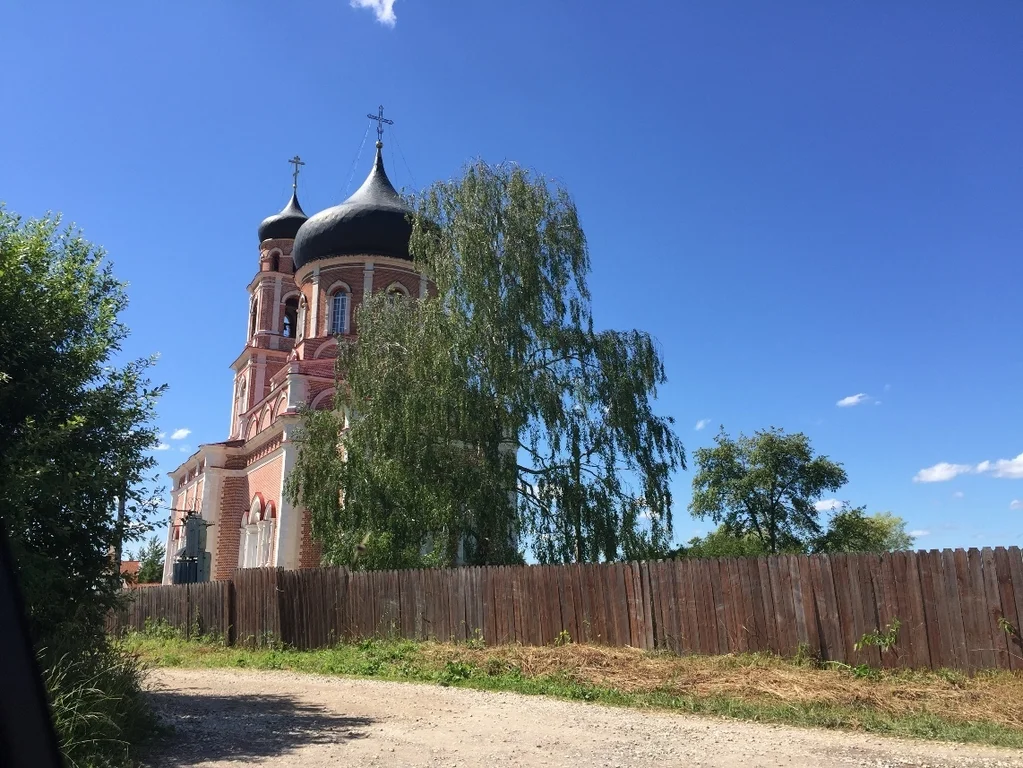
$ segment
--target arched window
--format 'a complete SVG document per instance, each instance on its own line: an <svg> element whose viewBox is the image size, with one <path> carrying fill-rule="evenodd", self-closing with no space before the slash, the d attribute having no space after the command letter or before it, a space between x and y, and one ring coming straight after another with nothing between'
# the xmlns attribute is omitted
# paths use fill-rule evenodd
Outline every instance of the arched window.
<svg viewBox="0 0 1023 768"><path fill-rule="evenodd" d="M279 272L279 255L275 254L271 257L270 266L270 271L275 272Z"/></svg>
<svg viewBox="0 0 1023 768"><path fill-rule="evenodd" d="M306 302L304 294L298 301L298 333L294 334L297 341L301 341L305 336L306 310Z"/></svg>
<svg viewBox="0 0 1023 768"><path fill-rule="evenodd" d="M290 297L285 301L284 306L283 326L282 331L283 336L289 338L294 338L296 334L296 328L298 317L299 305L297 297Z"/></svg>
<svg viewBox="0 0 1023 768"><path fill-rule="evenodd" d="M265 567L271 564L276 523L276 511L272 501L264 506L261 498L258 494L253 499L248 512L241 525L239 545L239 568Z"/></svg>
<svg viewBox="0 0 1023 768"><path fill-rule="evenodd" d="M329 332L333 335L344 334L348 332L348 323L349 297L347 292L341 288L331 295L330 308L330 313Z"/></svg>
<svg viewBox="0 0 1023 768"><path fill-rule="evenodd" d="M249 334L250 338L254 337L256 330L258 306L256 297L253 297L250 303L250 311Z"/></svg>
<svg viewBox="0 0 1023 768"><path fill-rule="evenodd" d="M398 282L390 284L386 290L386 295L389 300L393 302L393 301L409 297L409 293L405 286Z"/></svg>

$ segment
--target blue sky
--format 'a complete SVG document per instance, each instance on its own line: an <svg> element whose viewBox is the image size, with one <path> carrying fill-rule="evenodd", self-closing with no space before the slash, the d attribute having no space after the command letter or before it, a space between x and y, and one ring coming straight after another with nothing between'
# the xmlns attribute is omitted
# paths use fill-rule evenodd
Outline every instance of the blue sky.
<svg viewBox="0 0 1023 768"><path fill-rule="evenodd" d="M660 410L675 417L688 450L710 444L719 424L734 434L773 425L809 434L816 449L844 463L851 481L836 497L903 516L923 547L1023 544L1023 4L1018 2L694 3L485 2L409 0L353 8L348 1L186 2L9 3L0 32L6 118L0 122L0 200L25 216L60 210L109 251L119 275L130 281L130 355L161 353L155 377L171 386L159 413L168 449L157 454L168 471L199 443L224 439L229 425L230 370L246 336L246 284L257 266L256 225L287 202L291 155L304 157L299 196L309 214L342 200L367 174L372 154L365 148L348 183L373 110L382 103L395 122L384 157L395 184L411 189L454 174L470 158L517 161L562 181L576 197L591 247L594 312L601 327L648 329L661 343L671 382L660 392ZM677 476L676 530L681 540L709 528L686 513L692 470Z"/></svg>

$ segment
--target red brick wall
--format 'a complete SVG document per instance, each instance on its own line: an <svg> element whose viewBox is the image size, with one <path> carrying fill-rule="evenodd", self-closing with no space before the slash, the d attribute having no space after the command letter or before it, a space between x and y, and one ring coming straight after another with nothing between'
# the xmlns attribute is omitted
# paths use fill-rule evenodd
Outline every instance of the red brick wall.
<svg viewBox="0 0 1023 768"><path fill-rule="evenodd" d="M220 515L217 532L217 563L215 579L229 579L238 565L238 553L240 534L240 527L243 514L248 511L247 477L226 477L223 482Z"/></svg>
<svg viewBox="0 0 1023 768"><path fill-rule="evenodd" d="M281 509L280 490L283 468L283 454L271 460L242 477L228 477L224 479L217 539L217 565L215 579L229 578L237 566L241 523L248 511L253 497L258 493L262 494L265 503L273 502L277 509ZM245 465L246 457L233 457L228 463Z"/></svg>
<svg viewBox="0 0 1023 768"><path fill-rule="evenodd" d="M302 511L302 520L300 538L299 563L299 568L311 568L318 567L321 561L322 549L320 544L313 539L311 528L311 516L308 510Z"/></svg>

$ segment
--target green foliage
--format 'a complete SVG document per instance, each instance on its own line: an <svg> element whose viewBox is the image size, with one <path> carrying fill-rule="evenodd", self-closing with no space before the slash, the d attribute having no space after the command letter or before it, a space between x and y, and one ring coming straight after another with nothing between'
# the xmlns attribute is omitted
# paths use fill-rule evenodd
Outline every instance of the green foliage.
<svg viewBox="0 0 1023 768"><path fill-rule="evenodd" d="M741 537L752 535L762 542L769 553L785 552L823 534L815 504L825 492L838 490L846 481L846 473L840 465L823 456L814 457L808 436L801 433L787 434L779 429L757 431L751 438L741 434L734 440L723 430L715 437L715 447L698 449L695 454L698 470L693 482L693 496L689 509L696 518L710 518L732 534Z"/></svg>
<svg viewBox="0 0 1023 768"><path fill-rule="evenodd" d="M854 643L854 650L859 651L869 647L877 647L883 652L890 652L897 646L901 624L900 620L897 617L893 622L887 625L883 631L879 630L864 634L858 641Z"/></svg>
<svg viewBox="0 0 1023 768"><path fill-rule="evenodd" d="M0 521L7 532L28 614L29 629L48 680L58 730L70 764L111 766L125 762L124 742L132 739L134 721L146 711L138 693L139 671L132 661L112 653L103 634L103 616L119 600L120 576L111 554L120 545L146 534L156 495L149 484L155 463L149 452L158 442L152 423L156 401L162 390L145 379L151 359L115 364L128 331L118 319L127 302L123 284L115 279L103 253L54 217L26 222L0 208L0 406ZM127 511L121 524L114 515L116 500L124 495Z"/></svg>
<svg viewBox="0 0 1023 768"><path fill-rule="evenodd" d="M306 414L300 454L287 489L293 501L311 509L313 530L328 562L387 568L454 563L461 547L468 563L521 562L516 542L528 540L541 563L610 560L663 550L671 532L671 473L685 465L684 449L668 420L651 409L657 386L665 381L664 367L652 337L640 331L596 331L593 327L586 281L590 259L575 207L566 191L515 167L468 166L461 179L435 185L416 201L411 248L421 269L434 280L438 292L423 301L373 296L357 310L358 342L339 344L336 374L339 384L335 411Z"/></svg>
<svg viewBox="0 0 1023 768"><path fill-rule="evenodd" d="M128 331L117 319L127 302L123 285L115 279L103 253L55 218L24 222L0 208L0 396L0 514L8 531L35 641L46 646L48 636L74 631L101 632L103 613L113 605L120 581L109 554L120 536L129 541L144 533L154 497L144 484L155 464L149 452L158 442L152 422L156 400L163 388L151 386L144 376L152 361L142 359L118 367L112 364ZM126 524L119 530L113 511L125 484L128 488Z"/></svg>
<svg viewBox="0 0 1023 768"><path fill-rule="evenodd" d="M143 668L137 657L121 649L82 643L71 647L68 652L52 660L44 675L51 705L51 712L63 755L68 765L95 768L131 765L131 747L147 738L157 725L146 704L141 687Z"/></svg>
<svg viewBox="0 0 1023 768"><path fill-rule="evenodd" d="M132 557L140 562L140 566L137 577L137 583L158 583L162 581L163 576L165 549L156 538L152 538Z"/></svg>
<svg viewBox="0 0 1023 768"><path fill-rule="evenodd" d="M753 534L737 535L732 533L724 526L720 526L703 537L693 537L687 544L680 547L672 554L677 557L698 558L743 557L755 557L768 554L768 550L763 541Z"/></svg>
<svg viewBox="0 0 1023 768"><path fill-rule="evenodd" d="M889 512L883 512L868 516L863 507L851 508L845 506L831 517L827 530L810 545L809 549L815 552L825 553L844 552L865 552L880 553L911 550L914 539L906 531L905 521Z"/></svg>

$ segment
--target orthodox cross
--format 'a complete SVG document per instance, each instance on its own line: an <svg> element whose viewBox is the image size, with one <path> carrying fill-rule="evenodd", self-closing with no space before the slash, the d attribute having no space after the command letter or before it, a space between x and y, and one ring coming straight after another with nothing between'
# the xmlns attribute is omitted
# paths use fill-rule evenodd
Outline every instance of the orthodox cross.
<svg viewBox="0 0 1023 768"><path fill-rule="evenodd" d="M377 121L377 125L378 143L382 142L383 128L383 124L393 125L394 121L383 117L384 108L381 104L378 108L378 115L368 114L367 116L372 120Z"/></svg>
<svg viewBox="0 0 1023 768"><path fill-rule="evenodd" d="M288 162L294 166L293 177L293 191L297 191L297 180L299 173L299 167L306 165L297 154L296 156L289 160Z"/></svg>

